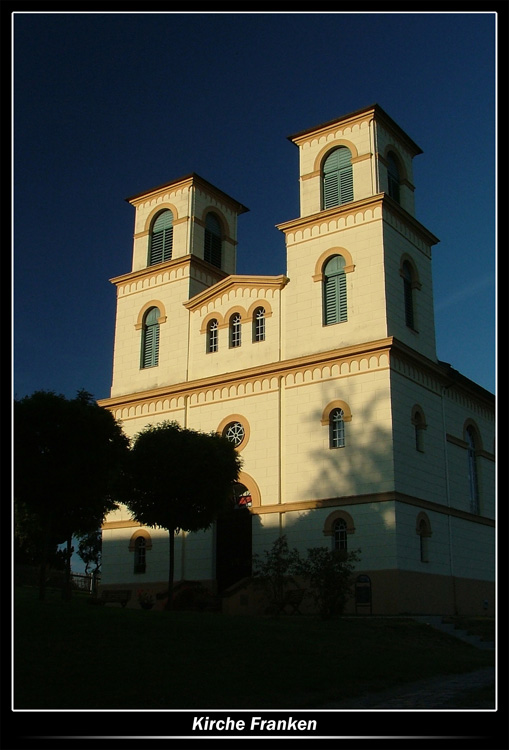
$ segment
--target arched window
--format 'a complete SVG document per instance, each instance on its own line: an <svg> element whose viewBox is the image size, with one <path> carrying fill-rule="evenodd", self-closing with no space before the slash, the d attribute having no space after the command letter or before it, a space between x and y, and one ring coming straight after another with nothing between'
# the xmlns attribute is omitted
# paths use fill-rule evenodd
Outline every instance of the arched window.
<svg viewBox="0 0 509 750"><path fill-rule="evenodd" d="M422 413L418 408L414 408L411 421L414 426L415 438L415 446L416 450L420 452L424 452L424 432L426 428L426 423L424 417Z"/></svg>
<svg viewBox="0 0 509 750"><path fill-rule="evenodd" d="M241 315L238 313L236 313L231 316L230 321L229 331L230 335L230 348L241 347Z"/></svg>
<svg viewBox="0 0 509 750"><path fill-rule="evenodd" d="M428 517L424 512L420 512L417 517L416 528L416 532L419 537L420 551L420 558L421 562L429 562L429 540L431 536L431 525Z"/></svg>
<svg viewBox="0 0 509 750"><path fill-rule="evenodd" d="M233 487L233 498L234 508L247 508L252 507L252 497L251 492L244 484L240 483L235 483Z"/></svg>
<svg viewBox="0 0 509 750"><path fill-rule="evenodd" d="M146 573L146 539L142 536L138 536L135 541L134 546L134 573Z"/></svg>
<svg viewBox="0 0 509 750"><path fill-rule="evenodd" d="M221 268L222 258L222 238L221 225L216 215L212 213L208 213L206 217L205 224L204 253L204 259L208 262L217 267Z"/></svg>
<svg viewBox="0 0 509 750"><path fill-rule="evenodd" d="M329 444L330 448L339 448L345 446L345 436L344 413L341 408L334 408L329 415Z"/></svg>
<svg viewBox="0 0 509 750"><path fill-rule="evenodd" d="M253 342L264 341L265 339L265 310L263 307L259 307L254 311L253 318Z"/></svg>
<svg viewBox="0 0 509 750"><path fill-rule="evenodd" d="M332 534L333 549L336 550L347 551L347 525L345 519L339 519L334 522L333 527L333 536Z"/></svg>
<svg viewBox="0 0 509 750"><path fill-rule="evenodd" d="M472 426L468 426L466 432L468 467L469 484L470 492L470 509L472 513L479 514L479 499L478 478L476 452L476 438L474 430Z"/></svg>
<svg viewBox="0 0 509 750"><path fill-rule="evenodd" d="M322 196L323 209L327 209L353 201L353 175L351 161L351 152L347 147L342 146L329 153L323 164L323 198Z"/></svg>
<svg viewBox="0 0 509 750"><path fill-rule="evenodd" d="M218 322L215 318L208 323L207 328L207 352L211 353L218 351Z"/></svg>
<svg viewBox="0 0 509 750"><path fill-rule="evenodd" d="M133 553L134 557L134 573L137 574L146 572L146 552L152 549L152 542L150 534L144 529L138 529L133 534L129 542L129 552Z"/></svg>
<svg viewBox="0 0 509 750"><path fill-rule="evenodd" d="M388 188L388 194L399 203L400 201L400 174L397 161L393 153L389 153L387 157Z"/></svg>
<svg viewBox="0 0 509 750"><path fill-rule="evenodd" d="M336 399L328 403L322 412L321 423L323 426L328 428L328 432L329 448L333 449L345 447L346 443L345 428L345 424L352 421L352 414L349 406L346 402Z"/></svg>
<svg viewBox="0 0 509 750"><path fill-rule="evenodd" d="M345 259L340 255L335 255L328 260L324 268L323 308L324 312L324 326L347 321L347 298L345 266Z"/></svg>
<svg viewBox="0 0 509 750"><path fill-rule="evenodd" d="M173 213L169 210L163 210L156 218L152 226L149 247L149 265L153 265L159 263L170 260L172 257L173 233Z"/></svg>
<svg viewBox="0 0 509 750"><path fill-rule="evenodd" d="M146 368L153 367L158 365L159 342L159 322L160 312L158 308L154 307L148 310L145 316L142 331L142 340L141 367Z"/></svg>
<svg viewBox="0 0 509 750"><path fill-rule="evenodd" d="M346 555L348 548L348 536L355 533L355 528L353 518L347 511L341 510L337 510L329 514L325 520L323 532L325 536L331 536L331 542L332 550L340 551Z"/></svg>
<svg viewBox="0 0 509 750"><path fill-rule="evenodd" d="M429 552L428 541L429 537L426 533L426 525L424 521L421 521L420 526L419 534L420 538L420 556L421 562L429 562Z"/></svg>
<svg viewBox="0 0 509 750"><path fill-rule="evenodd" d="M401 273L403 278L404 292L404 304L405 322L408 327L415 329L414 301L413 296L413 274L411 264L407 261L403 261Z"/></svg>

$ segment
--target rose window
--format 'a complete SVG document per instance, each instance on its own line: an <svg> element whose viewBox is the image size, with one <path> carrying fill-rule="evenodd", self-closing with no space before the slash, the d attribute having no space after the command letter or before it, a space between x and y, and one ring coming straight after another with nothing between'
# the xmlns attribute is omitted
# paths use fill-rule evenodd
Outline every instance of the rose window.
<svg viewBox="0 0 509 750"><path fill-rule="evenodd" d="M245 430L243 425L239 422L233 422L226 426L223 435L229 440L237 447L243 442L245 435Z"/></svg>

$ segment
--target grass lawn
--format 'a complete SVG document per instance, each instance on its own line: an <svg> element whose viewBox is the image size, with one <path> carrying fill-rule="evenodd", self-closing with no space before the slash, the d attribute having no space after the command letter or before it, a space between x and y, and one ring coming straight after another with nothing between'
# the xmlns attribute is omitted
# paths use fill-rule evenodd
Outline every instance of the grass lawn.
<svg viewBox="0 0 509 750"><path fill-rule="evenodd" d="M451 617L445 618L445 622L453 624L458 629L467 631L469 634L478 636L484 641L495 641L495 623L494 618L480 617Z"/></svg>
<svg viewBox="0 0 509 750"><path fill-rule="evenodd" d="M14 631L14 709L278 709L317 708L327 702L439 674L463 673L494 664L494 652L482 651L409 618L340 618L328 621L309 616L272 618L239 616L230 617L212 613L150 611L113 606L91 607L85 595L75 595L70 602L63 602L58 591L48 591L47 600L39 603L36 589L18 588L15 593Z"/></svg>

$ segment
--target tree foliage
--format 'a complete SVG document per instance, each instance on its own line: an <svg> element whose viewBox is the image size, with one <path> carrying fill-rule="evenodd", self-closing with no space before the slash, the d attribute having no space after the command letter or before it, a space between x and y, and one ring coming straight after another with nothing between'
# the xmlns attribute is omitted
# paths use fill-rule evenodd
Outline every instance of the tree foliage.
<svg viewBox="0 0 509 750"><path fill-rule="evenodd" d="M102 534L100 529L98 529L79 537L78 544L77 554L85 564L85 574L89 574L92 565L92 574L97 574L100 572L102 555Z"/></svg>
<svg viewBox="0 0 509 750"><path fill-rule="evenodd" d="M119 474L128 446L128 440L110 412L98 406L89 393L81 390L73 400L49 391L40 391L14 402L14 495L18 510L18 530L25 520L25 530L28 534L30 524L38 523L41 542L41 578L40 597L44 597L44 571L48 552L53 544L67 542L68 554L68 572L70 573L71 536L88 533L101 525L107 511L115 507L115 496Z"/></svg>
<svg viewBox="0 0 509 750"><path fill-rule="evenodd" d="M184 428L171 420L154 425L148 425L135 437L129 453L124 480L125 503L137 521L147 526L164 528L169 531L170 554L168 608L172 603L174 568L174 536L181 530L192 532L207 529L231 500L234 482L238 479L241 463L239 455L230 441L216 433L204 433Z"/></svg>
<svg viewBox="0 0 509 750"><path fill-rule="evenodd" d="M269 601L269 610L276 614L281 611L281 606L284 600L284 594L289 586L297 586L295 577L300 571L302 563L298 550L289 548L286 535L282 535L276 539L269 550L265 550L263 556L253 555L253 574L255 579L264 589Z"/></svg>
<svg viewBox="0 0 509 750"><path fill-rule="evenodd" d="M355 565L359 558L360 549L346 553L341 550L333 550L322 547L316 547L307 549L307 556L300 566L300 572L308 578L310 586L310 590L315 602L318 612L323 619L328 619L336 615L341 615L351 594Z"/></svg>
<svg viewBox="0 0 509 750"><path fill-rule="evenodd" d="M269 609L276 613L281 612L285 594L290 588L307 587L307 592L313 599L318 613L325 619L342 614L351 593L355 564L359 559L360 549L347 553L340 550L333 550L323 547L308 548L306 557L302 557L296 548L290 549L286 535L282 535L275 540L271 548L264 552L263 559L258 555L253 555L253 569L254 579L264 587L269 600Z"/></svg>

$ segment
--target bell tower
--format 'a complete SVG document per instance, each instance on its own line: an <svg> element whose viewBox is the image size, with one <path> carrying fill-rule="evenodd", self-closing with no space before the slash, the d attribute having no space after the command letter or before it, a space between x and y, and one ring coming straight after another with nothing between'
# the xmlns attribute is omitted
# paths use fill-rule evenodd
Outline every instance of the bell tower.
<svg viewBox="0 0 509 750"><path fill-rule="evenodd" d="M234 273L236 267L237 217L248 209L194 173L126 199L136 210L131 272L110 280L117 286L117 305L112 388L111 397L167 386L187 380L189 337L189 312L183 305L192 297Z"/></svg>
<svg viewBox="0 0 509 750"><path fill-rule="evenodd" d="M299 314L286 316L285 356L294 357L317 351L353 346L393 336L432 360L436 360L430 249L438 240L415 219L412 160L422 151L377 104L288 137L299 149L300 197L300 217L277 226L285 233L287 250L287 274L292 282L287 289L287 309Z"/></svg>

